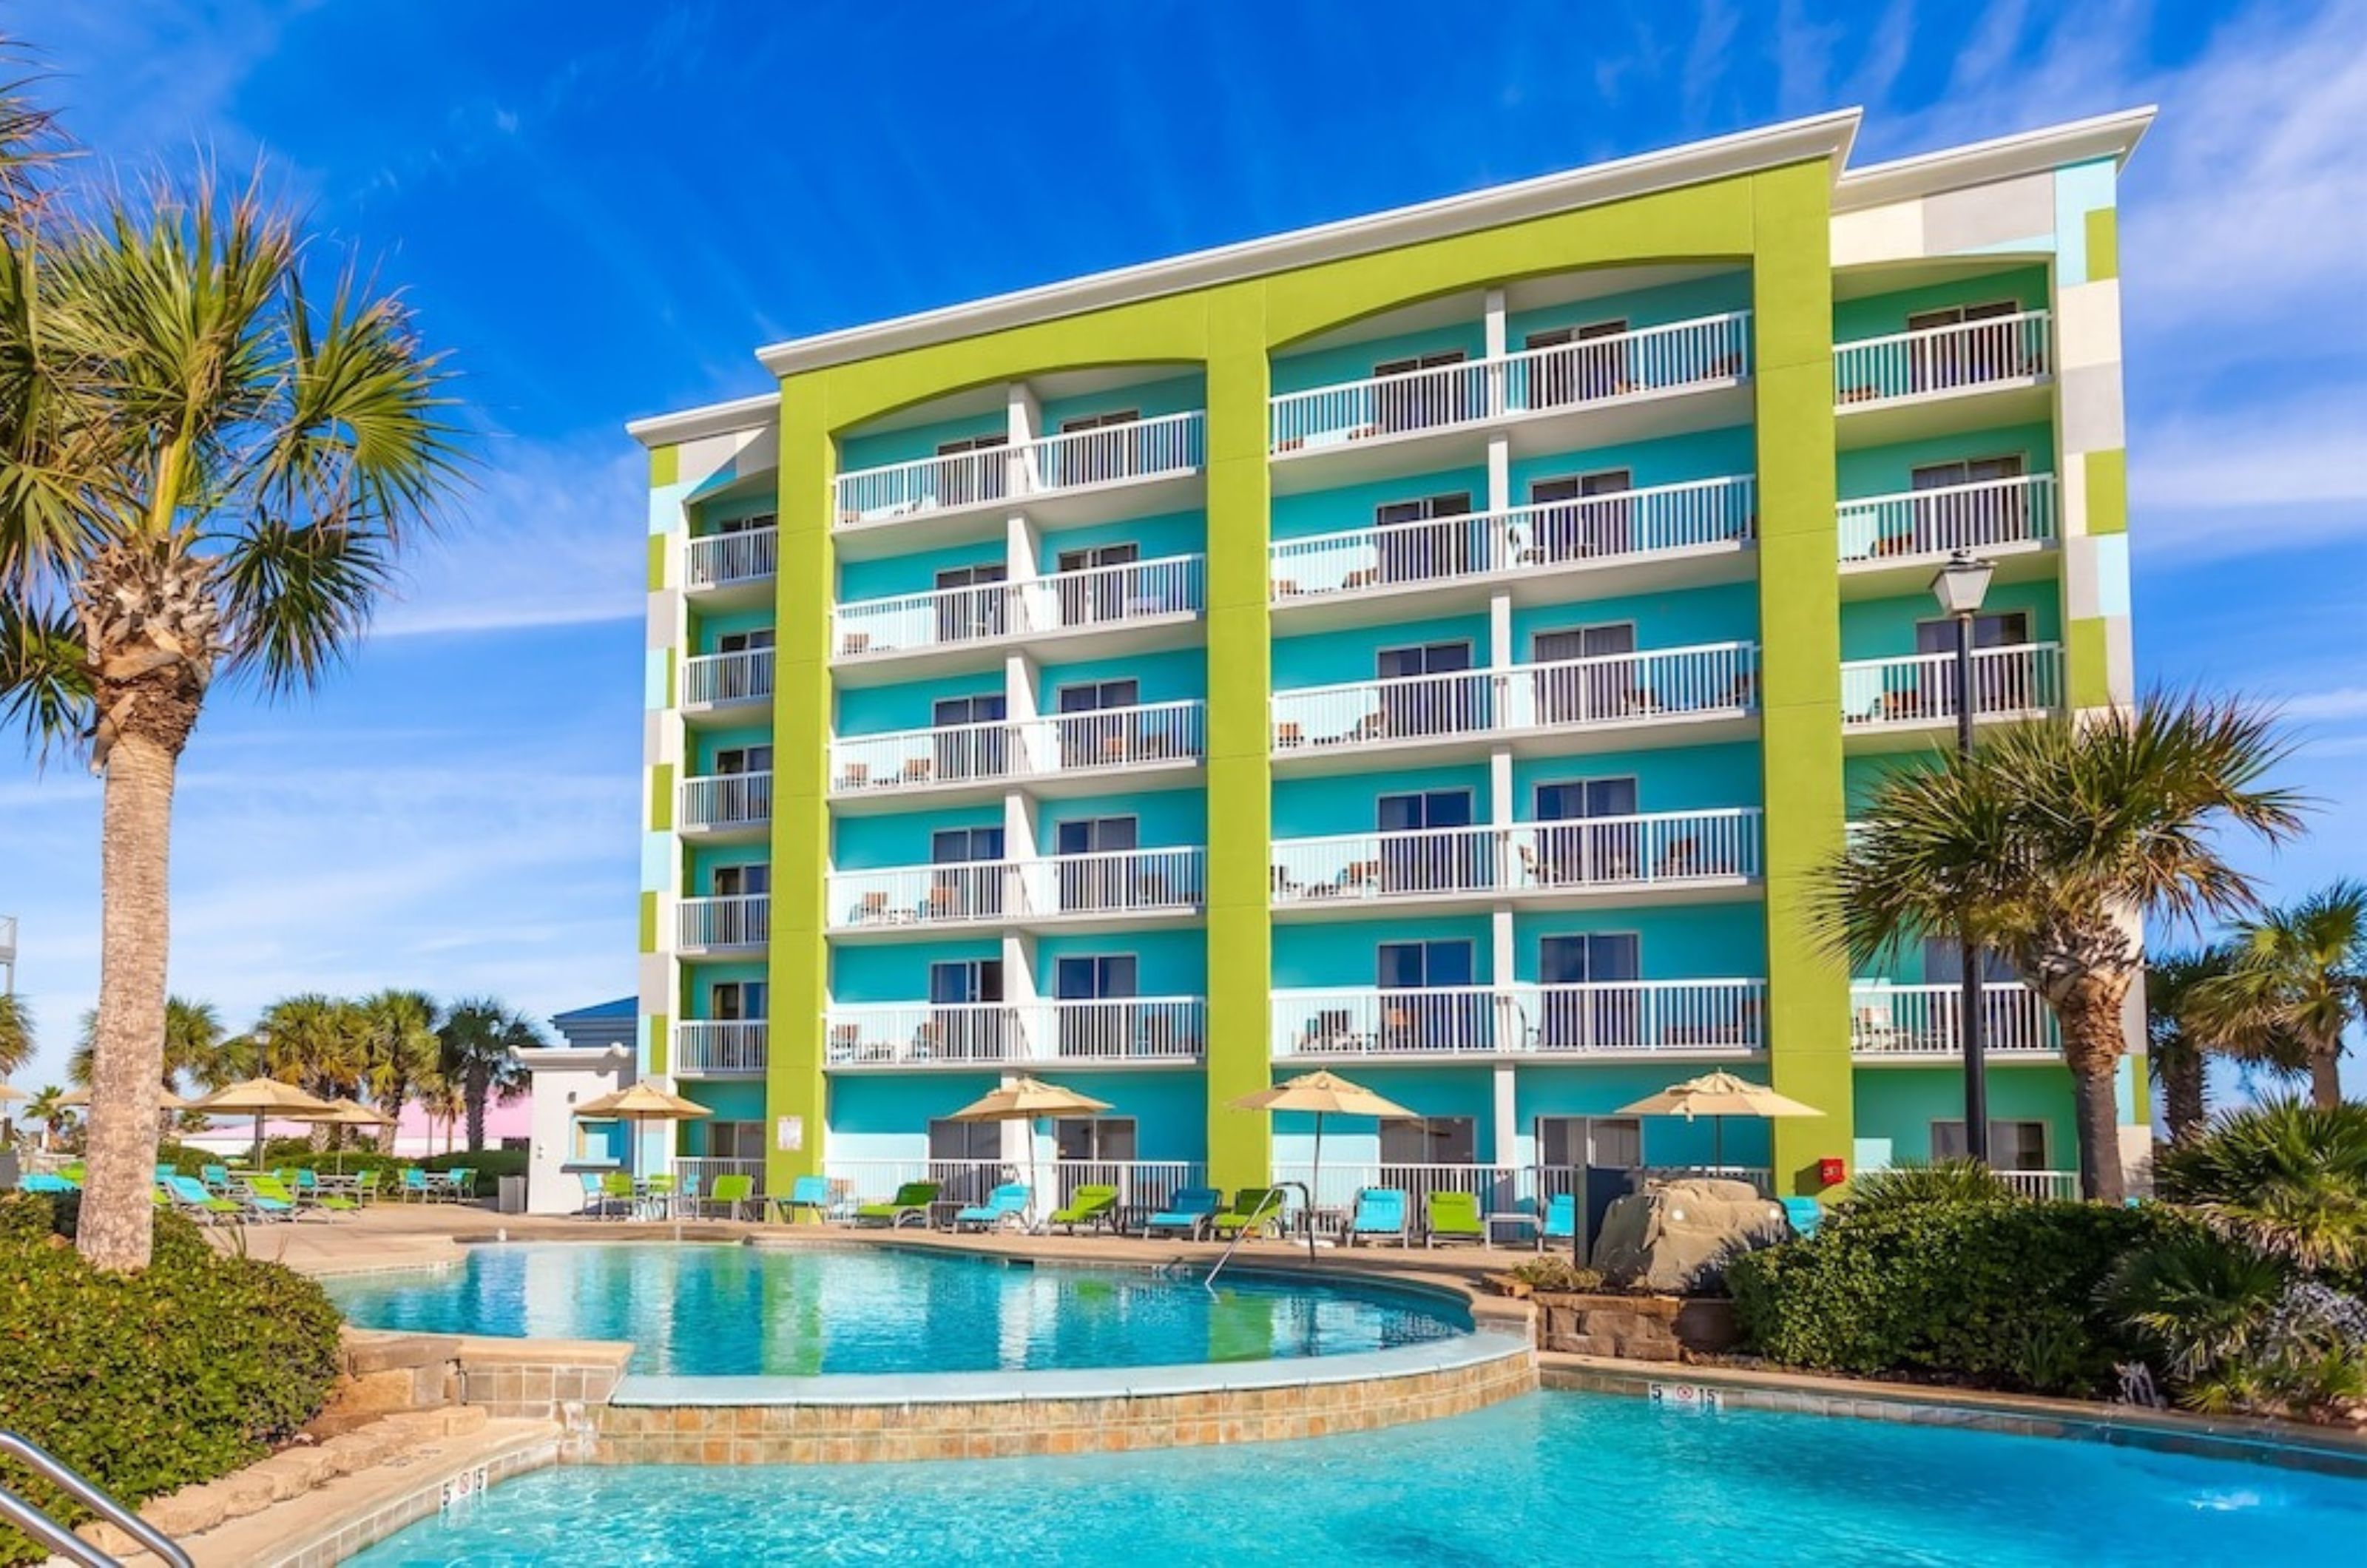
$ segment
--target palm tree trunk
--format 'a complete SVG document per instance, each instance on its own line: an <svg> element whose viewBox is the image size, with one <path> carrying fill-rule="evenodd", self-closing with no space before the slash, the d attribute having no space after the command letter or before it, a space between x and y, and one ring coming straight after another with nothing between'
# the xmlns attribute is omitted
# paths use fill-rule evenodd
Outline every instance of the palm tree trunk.
<svg viewBox="0 0 2367 1568"><path fill-rule="evenodd" d="M490 1086L489 1075L480 1070L471 1070L467 1077L465 1103L468 1147L472 1154L482 1151Z"/></svg>
<svg viewBox="0 0 2367 1568"><path fill-rule="evenodd" d="M2189 1046L2156 1055L2153 1061L2163 1085L2165 1118L2171 1142L2182 1144L2200 1132L2208 1115L2205 1083L2206 1063L2203 1054Z"/></svg>
<svg viewBox="0 0 2367 1568"><path fill-rule="evenodd" d="M77 1250L96 1268L139 1271L150 1259L157 1091L161 1080L167 988L170 826L176 772L175 754L136 728L117 738L106 761L102 821L102 942L99 998L95 1027L85 1187L77 1235Z"/></svg>
<svg viewBox="0 0 2367 1568"><path fill-rule="evenodd" d="M2125 1186L2120 1154L2116 1084L2117 1066L2125 1043L2122 1029L2121 1004L2124 988L2090 981L2056 1001L2057 1017L2073 1085L2082 1195L2090 1201L2117 1206L2124 1201Z"/></svg>
<svg viewBox="0 0 2367 1568"><path fill-rule="evenodd" d="M2313 1043L2310 1054L2310 1071L2313 1103L2320 1109L2337 1109L2344 1102L2339 1073L2341 1042L2339 1036L2331 1040Z"/></svg>

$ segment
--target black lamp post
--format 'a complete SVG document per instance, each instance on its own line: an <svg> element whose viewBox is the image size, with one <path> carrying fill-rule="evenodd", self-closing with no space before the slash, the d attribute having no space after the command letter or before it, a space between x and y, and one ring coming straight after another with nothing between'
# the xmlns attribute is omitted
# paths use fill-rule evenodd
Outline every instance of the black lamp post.
<svg viewBox="0 0 2367 1568"><path fill-rule="evenodd" d="M1955 628L1954 699L1959 755L1969 757L1974 748L1976 708L1972 661L1974 624L1993 575L1993 566L1959 548L1931 581L1931 590L1943 613L1954 620ZM1986 1085L1982 953L1969 936L1960 933L1962 973L1962 1036L1964 1044L1966 1154L1985 1165L1990 1158Z"/></svg>

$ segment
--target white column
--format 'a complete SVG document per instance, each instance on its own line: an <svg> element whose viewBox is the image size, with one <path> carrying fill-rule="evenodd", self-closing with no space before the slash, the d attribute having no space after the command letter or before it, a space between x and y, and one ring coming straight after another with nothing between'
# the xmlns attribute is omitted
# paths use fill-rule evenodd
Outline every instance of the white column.
<svg viewBox="0 0 2367 1568"><path fill-rule="evenodd" d="M1511 1062L1499 1061L1492 1068L1492 1118L1494 1122L1491 1162L1500 1167L1515 1168L1522 1164L1516 1116L1516 1068Z"/></svg>
<svg viewBox="0 0 2367 1568"><path fill-rule="evenodd" d="M1014 475L1013 493L1026 494L1036 488L1036 475L1031 454L1025 451L1040 432L1040 406L1031 388L1023 382L1012 382L1006 388L1007 436L1010 446L1025 454L1014 459L1016 469Z"/></svg>
<svg viewBox="0 0 2367 1568"><path fill-rule="evenodd" d="M1491 412L1501 412L1505 405L1505 370L1501 363L1507 351L1506 314L1504 291L1499 288L1488 290L1485 299L1483 327L1485 354L1490 367L1487 373L1488 397Z"/></svg>

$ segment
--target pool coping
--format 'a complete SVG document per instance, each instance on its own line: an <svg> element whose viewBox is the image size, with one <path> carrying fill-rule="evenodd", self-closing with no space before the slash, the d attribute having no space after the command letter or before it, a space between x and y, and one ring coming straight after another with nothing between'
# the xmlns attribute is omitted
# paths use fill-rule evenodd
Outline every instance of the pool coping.
<svg viewBox="0 0 2367 1568"><path fill-rule="evenodd" d="M1561 1352L1538 1354L1539 1386L1544 1390L1661 1398L1697 1409L1709 1407L1701 1392L1713 1390L1717 1406L1959 1427L2036 1438L2101 1443L2367 1480L2367 1435L2268 1418L2205 1416L2171 1409L1822 1375L1766 1368L1629 1361Z"/></svg>

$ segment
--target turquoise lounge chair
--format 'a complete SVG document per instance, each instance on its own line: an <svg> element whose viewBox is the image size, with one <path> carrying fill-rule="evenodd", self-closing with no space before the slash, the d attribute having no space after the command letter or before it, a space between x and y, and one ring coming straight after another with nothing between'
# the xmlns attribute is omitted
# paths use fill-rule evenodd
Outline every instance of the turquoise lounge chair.
<svg viewBox="0 0 2367 1568"><path fill-rule="evenodd" d="M1816 1199L1802 1196L1782 1198L1781 1202L1792 1229L1796 1235L1804 1239L1813 1236L1818 1229L1822 1216L1822 1207Z"/></svg>
<svg viewBox="0 0 2367 1568"><path fill-rule="evenodd" d="M295 1192L300 1203L311 1205L334 1213L352 1212L359 1208L357 1200L324 1190L320 1184L316 1171L307 1168L295 1170Z"/></svg>
<svg viewBox="0 0 2367 1568"><path fill-rule="evenodd" d="M450 1201L474 1201L477 1196L476 1182L478 1172L475 1168L453 1168L447 1173L445 1194Z"/></svg>
<svg viewBox="0 0 2367 1568"><path fill-rule="evenodd" d="M161 1188L176 1208L206 1224L216 1223L226 1217L233 1220L243 1212L241 1204L233 1199L212 1193L197 1179L176 1174L164 1179Z"/></svg>
<svg viewBox="0 0 2367 1568"><path fill-rule="evenodd" d="M424 1169L415 1166L403 1168L397 1193L402 1201L415 1200L425 1202L433 1201L434 1190Z"/></svg>
<svg viewBox="0 0 2367 1568"><path fill-rule="evenodd" d="M205 1187L217 1195L228 1195L232 1185L229 1170L226 1166L219 1164L206 1164L201 1166L200 1177Z"/></svg>
<svg viewBox="0 0 2367 1568"><path fill-rule="evenodd" d="M1557 1242L1574 1243L1576 1239L1576 1196L1570 1192L1549 1196L1539 1233L1540 1247Z"/></svg>
<svg viewBox="0 0 2367 1568"><path fill-rule="evenodd" d="M592 1171L581 1171L578 1176L583 1200L579 1214L595 1217L599 1214L606 1201L601 1174Z"/></svg>
<svg viewBox="0 0 2367 1568"><path fill-rule="evenodd" d="M27 1173L20 1180L20 1190L28 1192L57 1194L76 1190L75 1184L57 1173Z"/></svg>
<svg viewBox="0 0 2367 1568"><path fill-rule="evenodd" d="M1192 1240L1200 1238L1223 1202L1223 1195L1217 1190L1202 1186L1178 1190L1170 1200L1167 1208L1150 1216L1144 1224L1144 1236L1149 1239L1161 1232L1182 1232Z"/></svg>
<svg viewBox="0 0 2367 1568"><path fill-rule="evenodd" d="M1402 1247L1407 1244L1410 1226L1407 1194L1399 1189L1369 1188L1359 1190L1345 1237L1346 1245L1352 1247L1360 1242L1376 1243L1386 1236Z"/></svg>
<svg viewBox="0 0 2367 1568"><path fill-rule="evenodd" d="M1014 1223L1023 1226L1032 1196L1030 1188L1023 1183L1007 1183L995 1188L984 1204L965 1208L956 1213L954 1228L957 1231L968 1229L989 1231Z"/></svg>
<svg viewBox="0 0 2367 1568"><path fill-rule="evenodd" d="M1485 1246L1488 1238L1475 1193L1442 1190L1430 1194L1426 1201L1425 1245L1434 1247L1444 1242L1466 1242Z"/></svg>
<svg viewBox="0 0 2367 1568"><path fill-rule="evenodd" d="M777 1213L784 1222L794 1225L802 1213L811 1211L818 1222L827 1223L831 1202L830 1184L827 1178L820 1175L809 1175L797 1178L788 1195L775 1200Z"/></svg>

